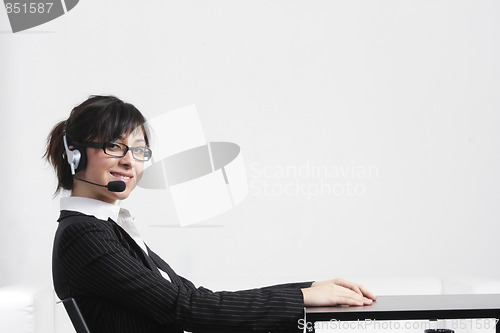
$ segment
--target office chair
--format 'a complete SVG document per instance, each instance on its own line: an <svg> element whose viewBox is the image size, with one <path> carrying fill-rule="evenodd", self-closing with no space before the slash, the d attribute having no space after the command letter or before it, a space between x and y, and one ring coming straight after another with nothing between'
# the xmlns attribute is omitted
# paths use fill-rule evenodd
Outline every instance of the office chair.
<svg viewBox="0 0 500 333"><path fill-rule="evenodd" d="M63 303L66 310L77 333L90 333L90 332L81 313L77 304L74 298L67 298L61 301Z"/></svg>

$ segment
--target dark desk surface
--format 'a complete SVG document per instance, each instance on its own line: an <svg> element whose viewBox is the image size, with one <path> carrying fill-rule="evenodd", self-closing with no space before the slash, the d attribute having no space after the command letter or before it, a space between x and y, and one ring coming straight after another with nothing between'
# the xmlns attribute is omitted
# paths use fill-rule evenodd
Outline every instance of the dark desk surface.
<svg viewBox="0 0 500 333"><path fill-rule="evenodd" d="M379 296L376 302L369 306L337 307L306 307L307 314L350 313L359 313L361 316L363 313L390 312L438 311L455 310L479 310L496 309L500 310L500 294L469 294L465 295L413 295L391 296Z"/></svg>

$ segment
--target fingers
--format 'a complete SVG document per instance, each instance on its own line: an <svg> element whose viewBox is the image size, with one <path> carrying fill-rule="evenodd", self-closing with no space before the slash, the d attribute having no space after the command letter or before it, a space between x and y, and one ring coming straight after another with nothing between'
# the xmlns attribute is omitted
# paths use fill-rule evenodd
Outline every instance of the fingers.
<svg viewBox="0 0 500 333"><path fill-rule="evenodd" d="M335 305L343 305L356 306L360 306L364 305L363 301L349 297L347 297L339 296Z"/></svg>
<svg viewBox="0 0 500 333"><path fill-rule="evenodd" d="M367 297L363 296L361 296L353 290L340 286L337 287L341 290L337 290L337 299L335 303L339 305L360 306L367 305L371 305L373 302L373 300Z"/></svg>
<svg viewBox="0 0 500 333"><path fill-rule="evenodd" d="M354 283L341 278L339 278L334 280L334 284L335 282L336 284L352 290L361 296L363 296L363 294L358 285Z"/></svg>
<svg viewBox="0 0 500 333"><path fill-rule="evenodd" d="M302 289L306 306L329 306L340 305L357 306L370 305L377 299L373 294L361 285L339 278L338 279L313 283L309 288Z"/></svg>
<svg viewBox="0 0 500 333"><path fill-rule="evenodd" d="M339 278L334 280L335 283L344 287L348 288L352 290L358 294L374 301L376 300L376 296L373 295L369 290L362 286L362 285L351 282L341 278Z"/></svg>
<svg viewBox="0 0 500 333"><path fill-rule="evenodd" d="M364 297L359 293L347 287L342 286L340 285L336 285L335 292L339 301L338 304L357 305L363 305L364 303Z"/></svg>
<svg viewBox="0 0 500 333"><path fill-rule="evenodd" d="M361 285L359 285L359 287L364 296L369 299L375 302L377 297L374 295L367 289Z"/></svg>
<svg viewBox="0 0 500 333"><path fill-rule="evenodd" d="M363 305L371 305L373 302L373 300L366 297L364 297L363 300Z"/></svg>

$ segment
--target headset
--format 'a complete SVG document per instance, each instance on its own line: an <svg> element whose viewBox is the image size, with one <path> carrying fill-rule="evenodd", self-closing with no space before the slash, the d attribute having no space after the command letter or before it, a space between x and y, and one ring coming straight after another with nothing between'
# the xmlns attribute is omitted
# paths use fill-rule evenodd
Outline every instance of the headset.
<svg viewBox="0 0 500 333"><path fill-rule="evenodd" d="M67 141L66 130L64 130L63 135L63 140L65 151L65 156L69 165L71 169L72 175L76 175L74 174L84 169L86 164L86 153L83 147L77 145L73 145L76 147L71 151L69 147Z"/></svg>

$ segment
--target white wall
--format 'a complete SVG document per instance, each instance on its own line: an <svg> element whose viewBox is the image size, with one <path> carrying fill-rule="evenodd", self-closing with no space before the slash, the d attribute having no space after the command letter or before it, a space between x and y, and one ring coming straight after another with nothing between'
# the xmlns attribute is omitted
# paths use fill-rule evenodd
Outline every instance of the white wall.
<svg viewBox="0 0 500 333"><path fill-rule="evenodd" d="M71 12L51 22L22 33L11 34L5 11L0 10L0 93L2 160L0 243L0 286L16 282L50 284L51 244L58 214L58 200L51 197L56 178L41 159L46 136L54 123L67 117L71 108L91 94L114 94L136 105L148 118L187 104L196 104L208 138L214 141L230 141L241 145L249 176L250 196L237 208L198 227L178 228L169 194L139 189L123 205L133 209L145 240L180 273L207 287L231 289L294 280L371 275L473 275L500 278L500 266L493 260L500 251L499 235L500 103L500 4L496 1L180 1L82 0Z"/></svg>

